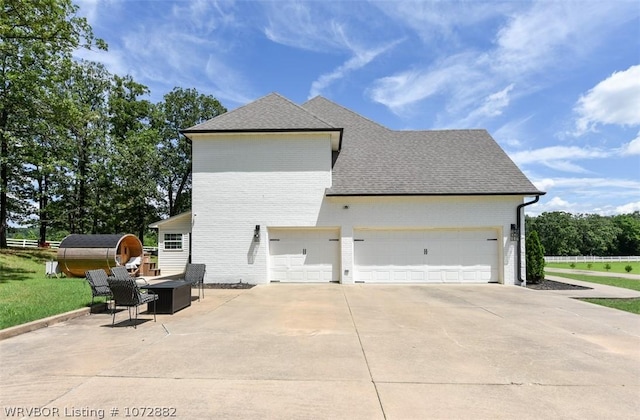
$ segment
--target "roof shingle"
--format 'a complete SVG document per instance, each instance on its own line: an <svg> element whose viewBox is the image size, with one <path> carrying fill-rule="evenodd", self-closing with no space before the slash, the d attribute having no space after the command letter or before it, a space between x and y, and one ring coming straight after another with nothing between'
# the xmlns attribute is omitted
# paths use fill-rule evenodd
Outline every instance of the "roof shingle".
<svg viewBox="0 0 640 420"><path fill-rule="evenodd" d="M536 188L494 140L486 130L446 130L400 131L391 130L322 97L317 97L299 106L277 94L272 94L184 131L185 133L198 132L283 130L308 130L343 129L342 147L333 167L333 185L326 193L333 196L346 195L538 195L545 194Z"/></svg>
<svg viewBox="0 0 640 420"><path fill-rule="evenodd" d="M276 93L272 93L255 101L231 111L218 116L183 131L187 133L192 132L241 131L256 131L291 130L336 129L329 124L287 99Z"/></svg>

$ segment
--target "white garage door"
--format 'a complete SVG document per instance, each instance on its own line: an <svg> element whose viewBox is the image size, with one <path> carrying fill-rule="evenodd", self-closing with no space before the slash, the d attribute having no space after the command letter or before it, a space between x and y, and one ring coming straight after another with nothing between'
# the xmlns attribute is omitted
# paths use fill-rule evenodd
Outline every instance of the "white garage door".
<svg viewBox="0 0 640 420"><path fill-rule="evenodd" d="M324 282L339 281L340 264L339 266L340 253L339 230L315 229L269 229L269 251L270 257L269 280L280 282Z"/></svg>
<svg viewBox="0 0 640 420"><path fill-rule="evenodd" d="M478 230L354 230L354 247L356 271L355 280L366 282L403 282L416 283L425 282L444 283L448 282L463 283L485 283L498 281L498 236L494 229Z"/></svg>

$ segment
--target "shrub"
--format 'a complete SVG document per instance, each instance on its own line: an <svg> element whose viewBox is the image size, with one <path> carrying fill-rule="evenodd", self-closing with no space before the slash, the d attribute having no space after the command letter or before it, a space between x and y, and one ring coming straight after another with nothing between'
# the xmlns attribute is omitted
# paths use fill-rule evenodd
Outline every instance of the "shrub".
<svg viewBox="0 0 640 420"><path fill-rule="evenodd" d="M626 265L625 267L625 271L628 273L632 271L632 266L630 265Z"/></svg>
<svg viewBox="0 0 640 420"><path fill-rule="evenodd" d="M588 263L587 266L588 269L590 270L592 267L592 263Z"/></svg>
<svg viewBox="0 0 640 420"><path fill-rule="evenodd" d="M575 270L576 264L572 262L570 265L570 266L573 270L574 268Z"/></svg>
<svg viewBox="0 0 640 420"><path fill-rule="evenodd" d="M611 269L611 265L608 263L607 262L604 266L604 267L607 272Z"/></svg>
<svg viewBox="0 0 640 420"><path fill-rule="evenodd" d="M545 263L544 258L544 248L540 242L539 237L536 231L532 231L527 235L525 248L526 258L526 281L534 284L538 283L544 279L544 267Z"/></svg>

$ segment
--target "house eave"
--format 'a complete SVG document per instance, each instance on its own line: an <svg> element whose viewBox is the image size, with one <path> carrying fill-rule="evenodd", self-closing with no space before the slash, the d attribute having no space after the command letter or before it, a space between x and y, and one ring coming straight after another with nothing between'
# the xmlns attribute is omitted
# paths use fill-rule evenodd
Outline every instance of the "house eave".
<svg viewBox="0 0 640 420"><path fill-rule="evenodd" d="M194 137L203 137L210 134L222 134L226 135L241 134L289 133L330 133L332 151L340 151L342 146L343 128L289 128L287 129L244 129L222 130L200 129L190 129L180 130L180 133L184 135L189 141L192 141Z"/></svg>
<svg viewBox="0 0 640 420"><path fill-rule="evenodd" d="M328 192L324 195L328 197L356 197L360 196L365 197L392 197L397 196L401 197L408 196L417 196L434 197L441 196L450 197L481 196L541 196L546 194L546 192L536 191L538 192L530 192L493 192L471 193L332 193Z"/></svg>

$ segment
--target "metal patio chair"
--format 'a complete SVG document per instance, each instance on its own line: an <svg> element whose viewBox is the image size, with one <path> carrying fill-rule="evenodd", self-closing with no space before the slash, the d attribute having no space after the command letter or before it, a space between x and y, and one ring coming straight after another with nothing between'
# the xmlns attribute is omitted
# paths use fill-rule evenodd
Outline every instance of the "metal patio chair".
<svg viewBox="0 0 640 420"><path fill-rule="evenodd" d="M200 295L202 292L202 298L204 298L204 278L206 271L206 264L197 264L189 263L186 267L184 278L180 279L181 280L190 283L198 288L198 302L200 299Z"/></svg>
<svg viewBox="0 0 640 420"><path fill-rule="evenodd" d="M119 306L127 307L129 314L129 320L132 321L131 313L131 309L135 308L135 319L134 328L137 328L138 312L138 307L143 304L154 302L153 306L154 322L156 322L156 306L155 301L157 301L158 297L155 293L141 293L141 292L134 278L122 279L113 277L109 277L107 280L114 300L114 306L112 324L112 328L115 323L115 309Z"/></svg>
<svg viewBox="0 0 640 420"><path fill-rule="evenodd" d="M106 273L103 269L97 269L95 270L89 270L85 272L85 277L91 288L92 294L91 309L93 306L95 297L99 296L112 297L112 292L109 286L108 281L108 277ZM90 309L90 313L93 311Z"/></svg>
<svg viewBox="0 0 640 420"><path fill-rule="evenodd" d="M112 276L118 279L128 279L133 278L138 286L143 286L149 284L145 278L139 277L134 278L131 273L127 269L126 267L122 266L111 267L111 272Z"/></svg>

